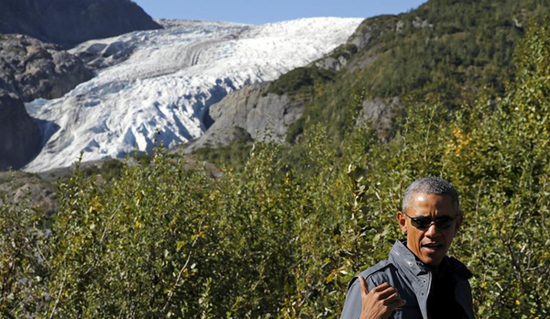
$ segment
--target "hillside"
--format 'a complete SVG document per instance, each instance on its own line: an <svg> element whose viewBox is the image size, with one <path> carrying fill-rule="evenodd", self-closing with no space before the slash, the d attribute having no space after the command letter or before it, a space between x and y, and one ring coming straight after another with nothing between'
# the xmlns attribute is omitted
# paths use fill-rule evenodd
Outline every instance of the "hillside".
<svg viewBox="0 0 550 319"><path fill-rule="evenodd" d="M337 141L342 141L357 124L366 123L376 129L379 138L387 140L393 136L402 120L402 101L422 101L429 97L436 97L449 109L457 108L470 99L482 88L488 87L493 97L501 96L507 84L514 81L515 69L513 62L514 48L523 36L526 24L548 14L550 8L539 1L529 0L520 2L509 0L457 1L429 1L415 10L396 16L380 16L365 20L346 44L337 49L331 54L307 67L290 71L271 84L267 92L300 100L301 116L291 125L283 138L295 147L290 152L300 152L299 138L302 133L318 125L326 125L331 136L335 136ZM204 159L227 158L237 149L247 149L235 145L213 150L200 151ZM216 141L209 145L216 148Z"/></svg>
<svg viewBox="0 0 550 319"><path fill-rule="evenodd" d="M385 16L365 21L352 38L363 39L357 48L357 53L349 52L348 67L330 82L317 81L308 87L317 89L305 110L303 120L296 124L308 126L317 123L332 123L330 129L336 135L342 136L349 121L356 117L363 106L375 98L409 97L419 102L431 95L437 95L448 108L457 107L473 93L486 86L497 96L501 95L507 83L514 80L513 52L515 46L524 34L524 26L535 17L546 16L550 8L539 1L514 1L508 0L460 1L442 0L427 2L416 10L397 16ZM281 86L293 75L289 73L286 77L281 77L272 87ZM354 98L362 99L358 106Z"/></svg>
<svg viewBox="0 0 550 319"><path fill-rule="evenodd" d="M14 34L6 35L0 34L0 88L15 94L25 102L29 102L39 98L50 99L59 98L81 83L89 80L94 76L80 59L69 53L57 45L42 42L29 36Z"/></svg>

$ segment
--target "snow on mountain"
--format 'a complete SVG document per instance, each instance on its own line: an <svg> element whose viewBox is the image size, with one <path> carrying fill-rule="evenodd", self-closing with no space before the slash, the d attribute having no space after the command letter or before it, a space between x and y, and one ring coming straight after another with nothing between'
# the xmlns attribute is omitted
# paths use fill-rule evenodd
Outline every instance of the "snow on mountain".
<svg viewBox="0 0 550 319"><path fill-rule="evenodd" d="M75 48L72 54L100 52L97 64L111 66L101 69L93 79L78 86L63 97L55 100L37 100L26 104L27 111L42 124L44 149L24 170L35 172L70 166L82 154L83 162L112 157L119 158L135 151L150 151L161 141L168 148L199 137L205 129L202 119L209 106L219 101L230 92L252 83L274 80L287 71L314 61L346 41L362 20L346 18L310 18L256 26L217 22L186 21L172 22L169 28L161 30L135 32L112 38L87 42Z"/></svg>

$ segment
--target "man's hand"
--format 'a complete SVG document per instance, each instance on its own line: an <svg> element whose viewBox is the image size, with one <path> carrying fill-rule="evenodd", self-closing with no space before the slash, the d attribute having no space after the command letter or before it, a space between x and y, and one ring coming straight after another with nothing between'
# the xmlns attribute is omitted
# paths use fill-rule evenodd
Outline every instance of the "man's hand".
<svg viewBox="0 0 550 319"><path fill-rule="evenodd" d="M360 319L386 319L391 315L394 310L403 306L406 304L405 300L401 299L397 290L386 282L376 287L369 292L367 284L363 277L359 276L360 286L361 284L362 310Z"/></svg>

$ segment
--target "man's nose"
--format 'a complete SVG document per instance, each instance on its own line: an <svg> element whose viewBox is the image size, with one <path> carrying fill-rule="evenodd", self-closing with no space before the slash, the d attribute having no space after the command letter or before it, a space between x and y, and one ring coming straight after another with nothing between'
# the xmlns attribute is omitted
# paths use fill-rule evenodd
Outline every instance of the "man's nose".
<svg viewBox="0 0 550 319"><path fill-rule="evenodd" d="M435 236L437 232L437 229L435 221L432 221L428 228L426 229L425 234L426 236L431 237Z"/></svg>

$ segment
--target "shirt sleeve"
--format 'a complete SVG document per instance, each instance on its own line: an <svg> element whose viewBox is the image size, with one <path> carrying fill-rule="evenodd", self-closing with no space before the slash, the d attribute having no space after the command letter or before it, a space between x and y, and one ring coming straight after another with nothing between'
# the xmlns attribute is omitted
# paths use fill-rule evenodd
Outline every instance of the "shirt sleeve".
<svg viewBox="0 0 550 319"><path fill-rule="evenodd" d="M342 312L341 319L357 319L360 317L362 308L361 287L358 277L354 277L348 289L348 291ZM377 282L375 276L368 276L366 279L368 291L370 291L383 282L385 281Z"/></svg>
<svg viewBox="0 0 550 319"><path fill-rule="evenodd" d="M360 291L361 287L358 278L354 278L352 283L349 288L347 293L346 298L342 312L341 319L358 319L360 316L362 308L361 292Z"/></svg>

